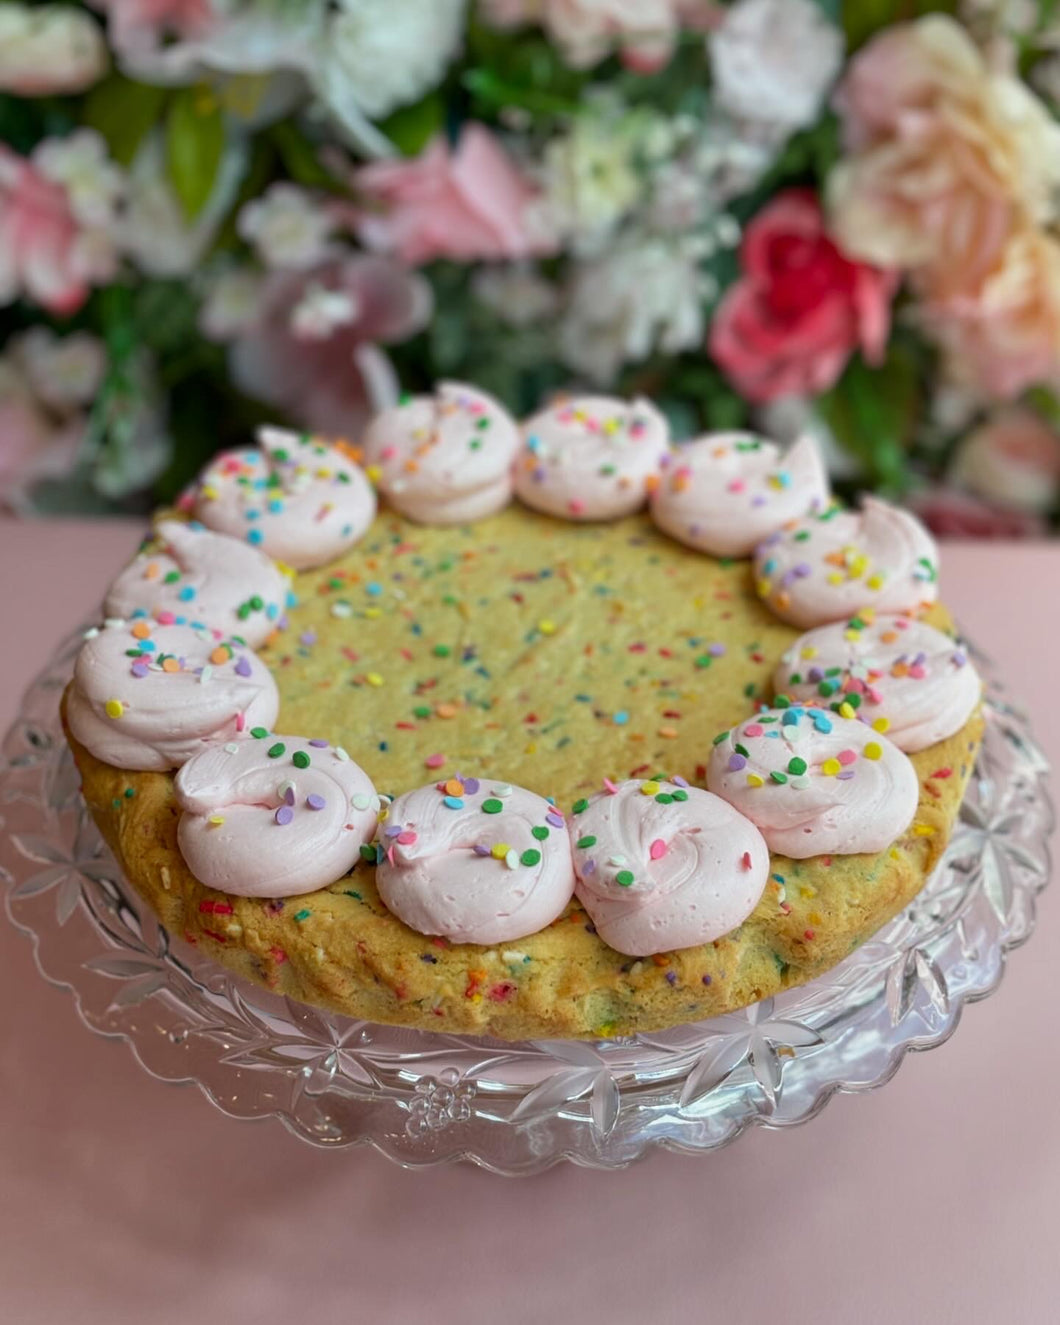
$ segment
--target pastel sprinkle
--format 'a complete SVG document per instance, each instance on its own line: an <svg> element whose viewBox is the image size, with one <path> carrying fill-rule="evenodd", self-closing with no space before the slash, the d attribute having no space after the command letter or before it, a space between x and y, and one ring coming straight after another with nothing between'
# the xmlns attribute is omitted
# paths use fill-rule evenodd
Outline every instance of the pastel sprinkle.
<svg viewBox="0 0 1060 1325"><path fill-rule="evenodd" d="M664 857L667 853L667 844L661 839L655 839L650 846L649 853L651 860L658 860Z"/></svg>

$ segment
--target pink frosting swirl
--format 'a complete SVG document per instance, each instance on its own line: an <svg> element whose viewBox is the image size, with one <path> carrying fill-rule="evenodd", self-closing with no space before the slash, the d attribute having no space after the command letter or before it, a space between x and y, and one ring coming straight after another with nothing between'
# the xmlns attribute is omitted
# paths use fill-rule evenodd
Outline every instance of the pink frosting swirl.
<svg viewBox="0 0 1060 1325"><path fill-rule="evenodd" d="M641 397L630 402L611 397L585 396L566 401L538 413L523 424L523 449L515 468L515 492L530 507L568 520L614 520L641 510L669 455L669 427L662 413Z"/></svg>
<svg viewBox="0 0 1060 1325"><path fill-rule="evenodd" d="M911 823L918 804L919 788L916 772L907 755L867 725L819 709L795 707L767 709L717 738L708 764L707 785L758 826L771 850L797 859L826 854L876 853L890 845Z"/></svg>
<svg viewBox="0 0 1060 1325"><path fill-rule="evenodd" d="M288 580L266 555L229 537L178 521L162 520L155 529L162 546L141 553L114 581L107 592L105 611L109 617L128 619L148 617L164 625L178 624L204 627L239 637L252 647L262 644L280 623L288 596Z"/></svg>
<svg viewBox="0 0 1060 1325"><path fill-rule="evenodd" d="M279 696L271 673L249 648L225 642L212 632L179 625L149 627L145 621L131 624L116 622L89 634L78 655L66 713L74 738L104 763L127 770L158 771L179 767L202 749L234 737L241 730L274 722L279 709Z"/></svg>
<svg viewBox="0 0 1060 1325"><path fill-rule="evenodd" d="M361 467L334 445L319 438L265 426L258 431L259 449L245 448L221 453L201 475L193 499L196 516L211 528L246 541L297 570L311 569L335 559L360 539L371 524L376 512L376 497Z"/></svg>
<svg viewBox="0 0 1060 1325"><path fill-rule="evenodd" d="M578 896L604 941L621 953L640 956L708 943L738 927L755 908L769 876L769 851L756 826L718 796L680 782L631 780L615 785L592 797L576 814L571 826Z"/></svg>
<svg viewBox="0 0 1060 1325"><path fill-rule="evenodd" d="M981 700L981 681L965 650L948 636L931 626L902 616L881 616L870 622L859 618L820 627L802 636L784 654L773 678L776 691L802 703L825 704L832 710L854 714L886 735L899 748L910 753L929 747L959 731Z"/></svg>
<svg viewBox="0 0 1060 1325"><path fill-rule="evenodd" d="M459 777L444 783L423 787L395 798L380 829L377 886L384 903L409 927L423 934L442 935L456 943L494 944L541 931L561 914L573 895L574 879L570 845L563 818L550 802L522 788L493 781Z"/></svg>
<svg viewBox="0 0 1060 1325"><path fill-rule="evenodd" d="M423 524L453 524L480 519L502 510L512 498L512 465L519 442L516 422L493 397L463 383L442 382L432 395L416 396L374 418L362 440L367 465L379 468L378 486L392 507L407 517Z"/></svg>
<svg viewBox="0 0 1060 1325"><path fill-rule="evenodd" d="M276 898L303 894L335 883L353 867L362 847L374 834L381 802L367 774L340 749L322 740L262 733L207 750L185 763L175 778L176 799L183 813L178 826L178 845L195 878L206 885L234 895Z"/></svg>
<svg viewBox="0 0 1060 1325"><path fill-rule="evenodd" d="M803 519L766 539L756 551L755 566L758 593L779 618L803 629L850 617L865 609L894 613L914 610L936 599L938 554L933 538L914 516L874 497L864 497L861 512L832 510Z"/></svg>
<svg viewBox="0 0 1060 1325"><path fill-rule="evenodd" d="M808 435L798 439L783 456L776 445L745 433L717 433L679 447L651 499L651 516L660 529L679 541L717 557L747 557L761 541L790 521L826 507L831 496L827 476L816 443Z"/></svg>

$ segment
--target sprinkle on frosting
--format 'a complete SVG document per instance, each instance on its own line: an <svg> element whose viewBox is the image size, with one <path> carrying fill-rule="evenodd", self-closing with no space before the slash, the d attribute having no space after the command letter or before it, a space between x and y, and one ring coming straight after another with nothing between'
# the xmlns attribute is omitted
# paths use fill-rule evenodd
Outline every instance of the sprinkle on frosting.
<svg viewBox="0 0 1060 1325"><path fill-rule="evenodd" d="M363 437L366 464L378 475L378 486L390 505L411 519L424 524L449 524L481 519L507 506L512 496L512 464L518 445L518 429L513 419L494 398L464 383L441 382L430 396L407 397L401 404L376 416Z"/></svg>
<svg viewBox="0 0 1060 1325"><path fill-rule="evenodd" d="M574 852L578 896L603 939L618 951L631 955L646 955L707 943L736 928L755 908L770 870L768 849L757 827L718 796L659 778L643 781L629 780L594 795L580 814Z"/></svg>
<svg viewBox="0 0 1060 1325"><path fill-rule="evenodd" d="M883 850L908 828L920 797L916 772L905 753L863 723L816 708L789 705L765 710L722 735L712 748L707 775L708 787L738 809L760 828L771 850L797 858L828 854L870 853Z"/></svg>
<svg viewBox="0 0 1060 1325"><path fill-rule="evenodd" d="M258 433L259 448L245 448L221 453L201 475L193 500L196 516L209 527L259 548L279 561L300 570L322 565L337 557L361 538L375 517L375 496L365 475L345 444L265 426Z"/></svg>
<svg viewBox="0 0 1060 1325"><path fill-rule="evenodd" d="M627 402L616 398L588 396L565 401L540 412L523 425L523 447L515 468L515 493L529 507L571 520L611 520L642 509L669 456L669 429L665 419L655 407L642 398Z"/></svg>
<svg viewBox="0 0 1060 1325"><path fill-rule="evenodd" d="M775 444L744 433L717 433L678 447L651 499L651 515L658 526L680 542L715 556L748 557L757 544L792 520L828 508L830 496L827 474L815 443L809 435L800 439L783 455Z"/></svg>
<svg viewBox="0 0 1060 1325"><path fill-rule="evenodd" d="M854 616L868 609L881 613L911 612L937 598L937 550L933 540L915 516L878 499L865 496L860 513L831 509L800 521L765 540L756 551L755 566L757 593L781 619L804 629Z"/></svg>
<svg viewBox="0 0 1060 1325"><path fill-rule="evenodd" d="M377 840L377 886L384 903L404 922L421 933L441 935L454 942L493 944L535 933L560 915L571 898L575 882L567 833L542 831L564 826L564 820L547 800L524 789L456 773L453 778L396 797Z"/></svg>
<svg viewBox="0 0 1060 1325"><path fill-rule="evenodd" d="M845 717L855 717L907 752L915 752L953 735L963 726L979 702L982 682L956 641L927 624L902 616L877 616L871 610L842 622L824 626L805 634L786 651L774 674L775 689L802 703L813 703Z"/></svg>

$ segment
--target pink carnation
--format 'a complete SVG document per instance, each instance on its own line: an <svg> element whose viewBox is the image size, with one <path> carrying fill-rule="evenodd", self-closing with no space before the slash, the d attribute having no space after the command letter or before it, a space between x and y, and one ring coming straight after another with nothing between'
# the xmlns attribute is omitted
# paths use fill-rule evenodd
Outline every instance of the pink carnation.
<svg viewBox="0 0 1060 1325"><path fill-rule="evenodd" d="M539 193L508 158L496 138L484 127L473 123L465 128L454 150L443 136L435 137L416 159L373 163L358 170L354 180L364 202L355 224L364 243L371 248L396 254L413 266L441 257L461 261L515 259L548 250L552 246L531 227L531 211Z"/></svg>
<svg viewBox="0 0 1060 1325"><path fill-rule="evenodd" d="M795 189L780 194L755 217L746 230L741 253L743 275L727 292L713 317L708 350L742 394L758 404L787 395L813 395L832 387L857 347L871 361L881 358L889 332L891 302L898 276L846 258L827 235L819 202L810 191Z"/></svg>
<svg viewBox="0 0 1060 1325"><path fill-rule="evenodd" d="M83 229L74 213L69 194L64 186L47 178L32 161L24 159L0 143L0 306L24 295L54 313L65 316L74 313L86 299L91 285L111 278L115 268L113 249L101 234Z"/></svg>
<svg viewBox="0 0 1060 1325"><path fill-rule="evenodd" d="M356 437L374 410L389 402L385 397L396 385L392 369L377 344L401 341L421 329L431 314L431 292L424 279L379 256L357 255L324 263L308 271L277 271L266 277L250 328L232 345L231 372L238 386L248 394L271 405L297 423L314 431Z"/></svg>

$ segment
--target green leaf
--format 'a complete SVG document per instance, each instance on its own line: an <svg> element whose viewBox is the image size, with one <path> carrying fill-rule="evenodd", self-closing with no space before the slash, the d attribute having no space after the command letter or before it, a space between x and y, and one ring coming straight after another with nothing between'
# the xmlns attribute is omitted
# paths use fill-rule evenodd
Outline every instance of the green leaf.
<svg viewBox="0 0 1060 1325"><path fill-rule="evenodd" d="M274 145L289 179L306 188L336 192L343 187L321 163L316 148L292 120L284 120L273 125L269 132L269 137Z"/></svg>
<svg viewBox="0 0 1060 1325"><path fill-rule="evenodd" d="M192 87L179 90L172 98L166 119L166 153L169 178L187 219L194 220L210 197L225 146L225 128L222 112L211 91L205 87Z"/></svg>
<svg viewBox="0 0 1060 1325"><path fill-rule="evenodd" d="M83 115L85 124L100 133L107 143L111 157L122 166L129 166L147 133L160 121L165 104L170 94L168 89L139 83L115 73L94 87L86 99Z"/></svg>
<svg viewBox="0 0 1060 1325"><path fill-rule="evenodd" d="M852 52L885 27L896 23L912 21L930 12L956 13L958 0L846 0L842 5L842 24L847 38L848 50Z"/></svg>
<svg viewBox="0 0 1060 1325"><path fill-rule="evenodd" d="M395 145L403 155L410 157L418 155L432 137L443 130L445 119L445 104L439 93L435 92L415 104L398 110L380 123L378 127Z"/></svg>
<svg viewBox="0 0 1060 1325"><path fill-rule="evenodd" d="M888 495L899 495L909 486L908 450L920 410L921 394L915 357L907 347L893 343L884 364L871 368L859 355L852 359L837 385L818 399L818 409L840 444L862 464L873 486Z"/></svg>

